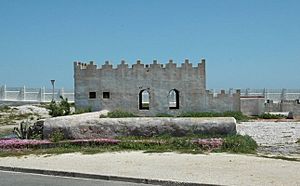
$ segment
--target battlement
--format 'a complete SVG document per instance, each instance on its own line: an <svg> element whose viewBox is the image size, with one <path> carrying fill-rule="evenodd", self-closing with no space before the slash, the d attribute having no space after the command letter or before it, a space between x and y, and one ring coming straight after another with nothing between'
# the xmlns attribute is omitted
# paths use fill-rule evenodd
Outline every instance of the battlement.
<svg viewBox="0 0 300 186"><path fill-rule="evenodd" d="M85 63L77 61L74 62L74 68L77 70L101 70L112 69L116 70L123 69L121 70L127 69L142 69L146 70L153 69L185 69L183 70L192 69L201 69L205 68L205 59L201 59L201 62L197 64L199 65L195 67L194 68L192 63L190 63L188 59L185 59L184 63L181 63L181 67L177 67L177 64L171 59L164 65L165 64L160 64L157 60L153 60L152 64L143 64L141 60L137 60L136 63L131 66L131 68L129 66L126 62L125 60L121 60L121 63L116 66L116 68L114 68L112 64L108 61L104 61L106 62L101 66L97 66L94 62L95 61L90 61L89 63Z"/></svg>
<svg viewBox="0 0 300 186"><path fill-rule="evenodd" d="M222 89L219 93L215 94L209 90L206 90L207 97L208 96L212 98L220 98L220 99L232 97L236 97L240 98L240 94L241 94L240 90L238 88L235 92L227 93L226 92L226 91Z"/></svg>

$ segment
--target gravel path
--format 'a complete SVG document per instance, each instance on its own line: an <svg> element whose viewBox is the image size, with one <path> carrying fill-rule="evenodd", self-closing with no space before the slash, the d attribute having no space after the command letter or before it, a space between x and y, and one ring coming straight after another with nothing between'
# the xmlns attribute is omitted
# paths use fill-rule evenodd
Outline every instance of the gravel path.
<svg viewBox="0 0 300 186"><path fill-rule="evenodd" d="M246 134L250 136L260 145L259 151L265 153L289 155L300 155L300 144L295 142L300 139L300 122L244 122L237 125L237 129L238 133L244 135Z"/></svg>

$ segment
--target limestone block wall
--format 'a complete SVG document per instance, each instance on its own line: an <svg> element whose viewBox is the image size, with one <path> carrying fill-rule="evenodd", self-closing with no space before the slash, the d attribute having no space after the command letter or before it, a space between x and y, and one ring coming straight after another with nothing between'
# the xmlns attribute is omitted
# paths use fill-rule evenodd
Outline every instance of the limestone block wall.
<svg viewBox="0 0 300 186"><path fill-rule="evenodd" d="M241 107L241 111L243 114L250 115L259 115L263 113L264 113L265 109L265 98L262 96L244 96L246 97L241 97L240 101Z"/></svg>
<svg viewBox="0 0 300 186"><path fill-rule="evenodd" d="M152 64L143 64L139 59L131 68L123 61L115 68L107 62L99 68L92 61L88 64L79 62L74 62L74 76L75 98L75 104L76 108L82 108L91 107L94 111L106 109L107 110L113 110L120 109L146 116L152 116L161 113L176 114L191 111L213 111L217 112L230 111L240 111L239 97L240 93L231 94L227 94L223 91L215 97L206 90L206 80L205 61L203 58L200 63L195 67L186 59L179 68L171 59L166 65L159 64L155 59ZM149 93L149 109L141 109L141 97L140 93L145 91ZM176 108L170 108L170 96L169 94L171 90L176 91Z"/></svg>

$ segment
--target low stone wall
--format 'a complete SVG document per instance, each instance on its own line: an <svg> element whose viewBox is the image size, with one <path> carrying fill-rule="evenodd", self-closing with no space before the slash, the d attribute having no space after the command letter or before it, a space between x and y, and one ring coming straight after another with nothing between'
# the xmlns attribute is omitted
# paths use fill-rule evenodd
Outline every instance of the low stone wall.
<svg viewBox="0 0 300 186"><path fill-rule="evenodd" d="M171 118L149 117L125 118L99 118L99 113L87 113L89 114L84 114L45 119L43 133L45 139L49 138L55 130L59 130L64 133L64 137L70 139L98 138L122 136L150 136L167 134L174 136L184 136L190 134L236 134L236 120L230 117L226 118Z"/></svg>

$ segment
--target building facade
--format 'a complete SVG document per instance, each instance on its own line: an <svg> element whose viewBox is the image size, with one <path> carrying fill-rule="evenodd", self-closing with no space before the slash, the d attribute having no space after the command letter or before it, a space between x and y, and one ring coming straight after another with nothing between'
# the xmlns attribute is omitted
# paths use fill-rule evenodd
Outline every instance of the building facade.
<svg viewBox="0 0 300 186"><path fill-rule="evenodd" d="M240 111L240 92L229 94L225 94L225 91L221 91L221 93L215 96L206 89L206 76L205 61L203 58L199 64L195 67L187 59L179 67L171 59L166 65L159 64L155 59L152 64L144 64L139 60L131 67L123 61L115 68L108 62L99 67L92 62L88 63L74 62L74 76L75 98L75 104L76 108L92 108L93 111L104 110L112 111L118 109L135 113L144 116L154 116L161 113L168 114L179 114L185 112L206 112L211 111L215 112L234 111Z"/></svg>

